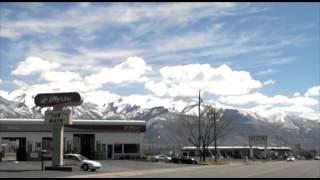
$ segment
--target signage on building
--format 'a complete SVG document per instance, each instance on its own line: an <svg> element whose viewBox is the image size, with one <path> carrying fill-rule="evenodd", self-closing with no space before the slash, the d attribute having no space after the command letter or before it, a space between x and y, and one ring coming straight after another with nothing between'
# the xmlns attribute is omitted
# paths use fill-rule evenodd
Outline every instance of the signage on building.
<svg viewBox="0 0 320 180"><path fill-rule="evenodd" d="M71 110L47 110L45 113L45 121L43 121L47 124L52 124L67 125L71 125L72 123L72 121Z"/></svg>
<svg viewBox="0 0 320 180"><path fill-rule="evenodd" d="M83 103L83 99L78 92L68 92L66 93L49 93L37 94L35 98L35 104L38 106L42 107L57 106L57 105L64 106L77 106L82 104Z"/></svg>
<svg viewBox="0 0 320 180"><path fill-rule="evenodd" d="M267 145L268 141L268 140L267 136L263 135L259 135L261 136L249 136L249 144L254 145Z"/></svg>

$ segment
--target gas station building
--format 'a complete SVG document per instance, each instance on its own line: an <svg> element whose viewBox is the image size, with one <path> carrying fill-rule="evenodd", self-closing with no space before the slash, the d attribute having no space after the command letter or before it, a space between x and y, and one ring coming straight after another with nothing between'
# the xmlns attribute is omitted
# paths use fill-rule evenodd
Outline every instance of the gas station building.
<svg viewBox="0 0 320 180"><path fill-rule="evenodd" d="M90 159L102 160L109 159L129 159L138 158L143 155L142 148L142 139L146 130L146 122L142 120L73 120L71 125L64 125L64 147L64 153L72 153L81 154ZM0 119L0 151L3 155L2 160L9 160L25 161L34 160L40 160L41 156L41 150L47 150L49 155L52 153L52 126L45 123L43 119Z"/></svg>

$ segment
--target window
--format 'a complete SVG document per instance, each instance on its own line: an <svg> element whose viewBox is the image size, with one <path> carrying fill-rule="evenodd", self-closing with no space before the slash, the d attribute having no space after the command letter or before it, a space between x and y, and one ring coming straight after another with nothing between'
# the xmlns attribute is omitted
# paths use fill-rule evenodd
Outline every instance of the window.
<svg viewBox="0 0 320 180"><path fill-rule="evenodd" d="M124 153L138 153L139 145L137 144L124 144Z"/></svg>
<svg viewBox="0 0 320 180"><path fill-rule="evenodd" d="M123 152L122 148L122 144L114 144L114 153L122 153Z"/></svg>
<svg viewBox="0 0 320 180"><path fill-rule="evenodd" d="M79 158L75 156L71 156L70 159L75 161L79 161Z"/></svg>

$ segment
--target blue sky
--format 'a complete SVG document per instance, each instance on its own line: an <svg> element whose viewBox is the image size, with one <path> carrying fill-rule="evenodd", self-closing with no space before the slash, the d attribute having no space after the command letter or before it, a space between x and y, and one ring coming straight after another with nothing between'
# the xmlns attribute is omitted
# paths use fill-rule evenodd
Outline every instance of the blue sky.
<svg viewBox="0 0 320 180"><path fill-rule="evenodd" d="M320 58L319 52L320 36L320 3L314 3L0 3L0 91L2 96L13 97L12 93L19 90L36 93L40 90L55 91L75 90L84 93L102 92L125 96L140 95L141 97L150 96L160 99L197 96L197 86L203 90L205 99L240 108L266 112L276 111L279 107L288 112L293 109L305 109L306 117L318 117L319 112ZM252 102L238 102L244 97L253 98Z"/></svg>

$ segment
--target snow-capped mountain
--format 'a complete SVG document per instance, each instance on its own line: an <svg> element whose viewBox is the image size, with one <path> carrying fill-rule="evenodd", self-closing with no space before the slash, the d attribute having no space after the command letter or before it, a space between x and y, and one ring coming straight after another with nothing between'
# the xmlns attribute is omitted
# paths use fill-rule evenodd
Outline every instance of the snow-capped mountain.
<svg viewBox="0 0 320 180"><path fill-rule="evenodd" d="M127 98L111 95L101 99L100 103L85 101L81 106L71 107L74 119L142 119L147 121L147 127L146 138L152 139L156 135L166 137L173 136L171 137L179 136L174 131L166 129L170 123L173 128L175 122L181 113L198 115L198 106L196 102L192 103L187 103L180 99L173 99L162 101L156 98L148 97L143 101L137 101L135 96L130 96ZM220 110L220 112L224 114L226 118L232 119L232 123L231 127L233 130L229 131L223 143L228 144L236 144L241 145L246 144L248 135L257 134L265 134L273 137L277 137L277 140L284 144L296 144L300 143L310 147L314 147L319 139L318 132L320 128L318 122L283 113L275 114L268 116L264 116L254 112L238 109L220 104L216 102L201 103L201 110L205 110L206 106L210 106ZM0 118L43 118L44 112L49 108L41 108L33 105L33 97L22 92L18 92L15 96L11 95L8 99L0 96ZM280 142L271 142L275 144Z"/></svg>

